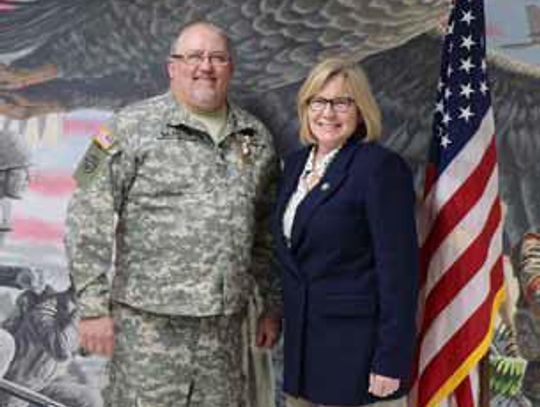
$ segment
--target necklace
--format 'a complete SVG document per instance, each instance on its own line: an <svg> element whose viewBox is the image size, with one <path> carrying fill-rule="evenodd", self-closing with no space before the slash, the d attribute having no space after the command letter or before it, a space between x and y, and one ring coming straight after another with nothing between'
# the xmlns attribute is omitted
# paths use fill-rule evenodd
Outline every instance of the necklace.
<svg viewBox="0 0 540 407"><path fill-rule="evenodd" d="M319 171L314 170L312 171L306 172L302 178L306 188L309 191L318 184L320 180L323 176L317 172Z"/></svg>
<svg viewBox="0 0 540 407"><path fill-rule="evenodd" d="M339 148L334 149L329 153L321 157L317 161L316 146L311 151L306 164L306 167L302 176L302 182L307 191L309 191L315 187L320 181L323 177L327 169L331 162L338 152Z"/></svg>

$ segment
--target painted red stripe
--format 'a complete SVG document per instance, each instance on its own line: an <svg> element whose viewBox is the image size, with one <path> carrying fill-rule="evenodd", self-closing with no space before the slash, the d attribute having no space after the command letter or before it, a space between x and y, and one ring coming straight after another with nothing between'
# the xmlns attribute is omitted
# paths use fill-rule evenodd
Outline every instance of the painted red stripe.
<svg viewBox="0 0 540 407"><path fill-rule="evenodd" d="M449 269L428 294L425 303L425 308L421 332L421 337L427 331L436 318L458 294L461 289L473 278L475 274L482 271L482 267L485 263L490 245L501 219L501 208L499 200L497 198L491 208L486 222L481 232L463 253L457 261L455 261Z"/></svg>
<svg viewBox="0 0 540 407"><path fill-rule="evenodd" d="M12 230L10 233L9 237L18 240L46 241L55 243L62 242L64 235L64 229L63 224L47 222L36 218L14 218L12 222Z"/></svg>
<svg viewBox="0 0 540 407"><path fill-rule="evenodd" d="M506 36L505 30L504 29L501 25L492 23L487 23L486 26L486 36L491 38L502 37Z"/></svg>
<svg viewBox="0 0 540 407"><path fill-rule="evenodd" d="M75 136L82 136L89 137L94 134L98 132L100 127L103 123L103 121L97 120L85 120L69 118L65 118L63 121L63 133L66 137Z"/></svg>
<svg viewBox="0 0 540 407"><path fill-rule="evenodd" d="M495 295L501 288L504 280L502 256L501 256L490 273L491 287L490 293L484 302L471 316L448 342L441 348L439 352L430 362L421 373L418 383L418 407L426 406L429 403L436 392L456 371L463 363L468 356L474 351L489 332L494 299Z"/></svg>
<svg viewBox="0 0 540 407"><path fill-rule="evenodd" d="M76 185L76 184L72 176L63 172L42 172L38 171L36 172L32 172L30 176L29 189L31 192L51 197L51 196L70 195L73 191Z"/></svg>
<svg viewBox="0 0 540 407"><path fill-rule="evenodd" d="M427 270L432 254L436 251L450 231L455 227L480 198L483 192L491 174L495 167L496 161L495 141L493 137L482 158L478 165L450 199L446 203L441 209L436 217L426 240L420 250L420 286L423 287L427 277Z"/></svg>
<svg viewBox="0 0 540 407"><path fill-rule="evenodd" d="M13 10L16 8L13 4L0 1L0 12L8 12Z"/></svg>

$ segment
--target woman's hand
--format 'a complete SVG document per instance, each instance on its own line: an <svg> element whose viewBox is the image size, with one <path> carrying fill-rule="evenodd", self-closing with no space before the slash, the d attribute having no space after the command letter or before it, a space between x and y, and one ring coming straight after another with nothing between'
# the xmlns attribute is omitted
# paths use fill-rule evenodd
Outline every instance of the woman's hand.
<svg viewBox="0 0 540 407"><path fill-rule="evenodd" d="M369 385L368 392L378 397L385 397L390 395L396 391L399 387L400 381L399 379L392 378L372 373L371 372Z"/></svg>

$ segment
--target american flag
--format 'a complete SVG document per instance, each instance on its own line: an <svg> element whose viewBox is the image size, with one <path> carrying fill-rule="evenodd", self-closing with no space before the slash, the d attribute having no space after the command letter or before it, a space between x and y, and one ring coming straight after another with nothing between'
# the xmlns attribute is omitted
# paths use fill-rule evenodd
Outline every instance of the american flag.
<svg viewBox="0 0 540 407"><path fill-rule="evenodd" d="M426 177L424 201L421 209L419 225L421 254L419 333L415 384L411 393L412 405L421 406L457 405L461 407L478 405L479 389L478 363L487 352L492 337L494 316L504 298L504 285L502 251L502 225L501 206L498 190L498 174L493 115L486 69L484 8L482 0L455 0L452 9L443 46L441 68L433 125L433 137Z"/></svg>

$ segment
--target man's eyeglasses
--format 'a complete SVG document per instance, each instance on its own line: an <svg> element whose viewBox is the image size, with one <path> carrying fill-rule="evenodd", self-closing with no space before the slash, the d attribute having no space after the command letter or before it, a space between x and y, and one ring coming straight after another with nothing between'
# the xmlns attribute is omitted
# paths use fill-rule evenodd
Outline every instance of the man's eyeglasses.
<svg viewBox="0 0 540 407"><path fill-rule="evenodd" d="M226 65L230 63L230 57L227 53L223 52L215 52L207 54L203 52L189 52L184 54L174 54L170 55L171 58L180 60L184 62L189 65L194 66L201 64L207 59L213 65L218 66L222 66Z"/></svg>
<svg viewBox="0 0 540 407"><path fill-rule="evenodd" d="M354 99L350 97L338 97L330 99L319 97L314 97L309 100L308 103L309 108L313 111L318 112L324 111L328 104L334 111L342 113L347 112L354 103Z"/></svg>

